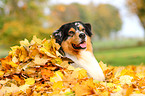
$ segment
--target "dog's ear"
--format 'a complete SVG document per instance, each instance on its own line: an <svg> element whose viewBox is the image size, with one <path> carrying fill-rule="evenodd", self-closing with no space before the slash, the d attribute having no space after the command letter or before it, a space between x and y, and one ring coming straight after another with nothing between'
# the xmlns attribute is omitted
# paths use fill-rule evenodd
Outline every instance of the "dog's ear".
<svg viewBox="0 0 145 96"><path fill-rule="evenodd" d="M65 28L65 25L62 25L58 30L54 31L52 35L53 35L54 39L56 39L56 44L57 42L60 46L63 40L63 38L64 32L63 32ZM59 51L63 56L65 54L62 48L63 47L60 47Z"/></svg>
<svg viewBox="0 0 145 96"><path fill-rule="evenodd" d="M85 23L85 26L87 34L91 37L92 35L91 28L91 24L87 23Z"/></svg>
<svg viewBox="0 0 145 96"><path fill-rule="evenodd" d="M56 43L59 43L61 46L61 44L63 40L62 40L64 36L64 31L66 27L66 24L65 24L61 26L58 30L54 31L52 35L54 35L52 36L56 39Z"/></svg>
<svg viewBox="0 0 145 96"><path fill-rule="evenodd" d="M57 43L61 44L62 40L62 34L60 30L59 29L55 31L54 31L52 35L53 35L54 39L56 39L56 43Z"/></svg>

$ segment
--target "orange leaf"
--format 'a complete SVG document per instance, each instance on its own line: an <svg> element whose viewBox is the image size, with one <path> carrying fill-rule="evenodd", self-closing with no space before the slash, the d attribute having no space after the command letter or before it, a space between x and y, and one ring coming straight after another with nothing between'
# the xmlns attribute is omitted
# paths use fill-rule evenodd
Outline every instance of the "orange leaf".
<svg viewBox="0 0 145 96"><path fill-rule="evenodd" d="M54 75L54 72L53 72L48 69L42 69L41 72L42 78L45 80L49 80L49 76L50 77Z"/></svg>
<svg viewBox="0 0 145 96"><path fill-rule="evenodd" d="M77 96L89 95L93 93L93 90L86 85L79 85L78 83L74 86L73 90L74 88L75 94Z"/></svg>

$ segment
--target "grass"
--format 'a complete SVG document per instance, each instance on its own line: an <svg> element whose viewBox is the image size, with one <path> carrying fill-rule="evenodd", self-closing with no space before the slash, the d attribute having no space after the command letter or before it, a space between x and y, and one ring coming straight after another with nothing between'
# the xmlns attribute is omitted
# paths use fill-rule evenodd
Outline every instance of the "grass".
<svg viewBox="0 0 145 96"><path fill-rule="evenodd" d="M2 58L8 55L8 50L6 49L2 49L1 47L0 52L0 58Z"/></svg>
<svg viewBox="0 0 145 96"><path fill-rule="evenodd" d="M102 51L98 51L94 50L94 54L98 61L103 61L103 62L108 64L110 65L117 66L121 66L134 65L138 65L142 63L144 63L145 65L145 46L141 47L135 47L131 48L115 49Z"/></svg>
<svg viewBox="0 0 145 96"><path fill-rule="evenodd" d="M95 40L97 41L93 41L93 45L94 49L101 50L111 49L114 48L114 49L117 48L122 48L135 46L139 46L143 45L143 41L139 39L124 39L122 40L111 40L99 41Z"/></svg>

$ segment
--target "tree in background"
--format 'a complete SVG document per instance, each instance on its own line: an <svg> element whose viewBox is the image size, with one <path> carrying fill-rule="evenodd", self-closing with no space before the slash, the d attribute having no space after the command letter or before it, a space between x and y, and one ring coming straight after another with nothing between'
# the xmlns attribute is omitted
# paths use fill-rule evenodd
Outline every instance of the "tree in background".
<svg viewBox="0 0 145 96"><path fill-rule="evenodd" d="M97 36L101 38L109 38L110 31L111 32L116 32L121 28L121 24L122 24L118 10L114 7L110 5L106 4L102 4L98 6L92 5L94 4L83 5L75 3L74 3L67 5L62 4L52 5L47 6L48 0L4 0L0 1L3 5L0 9L0 44L1 46L6 45L4 46L8 45L8 48L13 45L18 44L19 41L25 38L26 38L30 39L34 34L40 38L49 38L51 33L56 30L63 24L65 23L79 20L88 23L92 24L93 29L92 29ZM45 7L47 7L49 11L50 8L50 14L45 15L43 12ZM44 23L47 23L47 27L46 27Z"/></svg>
<svg viewBox="0 0 145 96"><path fill-rule="evenodd" d="M121 29L122 21L120 17L118 9L111 5L107 4L100 4L100 5L96 7L95 5L92 10L93 10L93 14L91 15L93 15L93 19L92 23L93 25L94 31L100 38L105 37L105 38L109 38L111 32L116 32L120 30Z"/></svg>
<svg viewBox="0 0 145 96"><path fill-rule="evenodd" d="M130 11L138 15L139 18L144 29L144 41L145 39L145 0L127 0L128 8L129 6Z"/></svg>
<svg viewBox="0 0 145 96"><path fill-rule="evenodd" d="M52 23L54 27L60 27L60 25L62 25L64 23L75 21L80 20L84 22L86 21L87 23L87 12L84 11L86 11L86 7L85 5L81 5L76 3L73 3L69 5L60 4L54 5L49 9L51 9L51 13L50 15L52 18L53 19L51 23Z"/></svg>
<svg viewBox="0 0 145 96"><path fill-rule="evenodd" d="M109 38L110 33L112 32L116 32L120 30L121 28L122 22L117 8L108 4L102 4L98 6L92 5L94 4L87 5L83 5L75 3L73 3L69 5L65 5L59 4L51 7L51 10L52 14L50 14L53 19L53 22L56 27L57 23L58 25L57 27L63 24L64 23L79 20L84 22L88 22L92 24L93 30L96 35L101 38Z"/></svg>
<svg viewBox="0 0 145 96"><path fill-rule="evenodd" d="M3 0L0 2L4 5L1 7L0 8L0 39L1 45L6 46L11 46L18 43L21 40L25 38L26 38L30 39L33 35L37 35L37 36L42 38L47 37L49 37L48 33L48 29L43 28L42 24L46 19L45 15L44 17L43 9L45 4L48 0Z"/></svg>

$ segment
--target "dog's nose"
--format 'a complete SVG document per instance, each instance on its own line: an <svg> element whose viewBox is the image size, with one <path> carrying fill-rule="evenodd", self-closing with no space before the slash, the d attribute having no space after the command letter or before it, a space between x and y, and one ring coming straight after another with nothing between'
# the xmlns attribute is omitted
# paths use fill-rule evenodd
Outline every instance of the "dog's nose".
<svg viewBox="0 0 145 96"><path fill-rule="evenodd" d="M85 38L85 34L84 33L80 33L82 34L79 34L79 37L83 39Z"/></svg>

